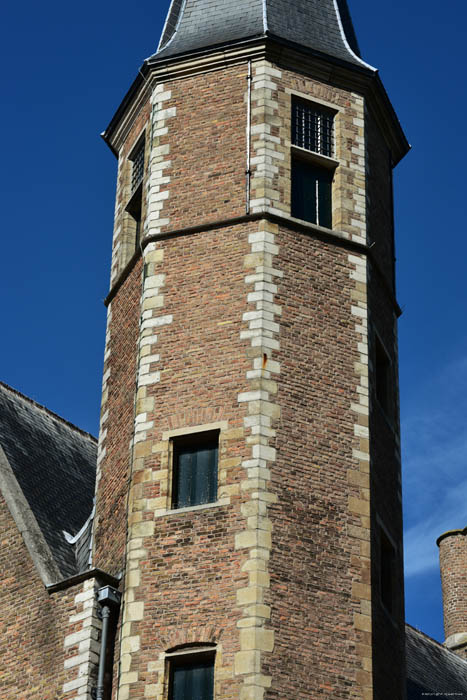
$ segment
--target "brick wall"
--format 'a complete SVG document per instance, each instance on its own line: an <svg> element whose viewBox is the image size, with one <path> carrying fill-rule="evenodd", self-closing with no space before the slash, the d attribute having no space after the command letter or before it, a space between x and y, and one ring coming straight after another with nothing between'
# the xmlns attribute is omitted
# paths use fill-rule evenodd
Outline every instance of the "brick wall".
<svg viewBox="0 0 467 700"><path fill-rule="evenodd" d="M216 642L216 698L249 700L320 697L377 698L402 698L402 593L395 621L380 617L377 558L378 520L390 523L391 534L400 548L398 426L388 427L372 404L372 338L376 326L396 367L397 351L393 301L376 268L370 269L362 247L367 243L366 223L382 217L380 266L392 274L389 214L388 159L367 199L365 153L372 151L371 173L377 172L383 142L365 117L363 96L262 61L253 62L251 211L290 217L290 99L294 91L336 108L336 156L339 162L333 185L334 237L313 227L259 220L172 237L167 232L245 214L246 63L157 85L151 99L152 142L148 144L147 215L144 230L153 237L143 251L144 277L141 288L140 261L111 300L101 438L102 474L98 489L97 563L115 573L122 564L125 535L124 500L130 482L123 619L119 641L118 700L143 695L163 700L166 686L165 651L192 642ZM201 510L171 513L171 435L203 426L220 429L219 502ZM389 685L381 664L388 643L395 647L390 660L399 665ZM134 409L134 451L129 451ZM136 403L130 396L136 380Z"/></svg>
<svg viewBox="0 0 467 700"><path fill-rule="evenodd" d="M467 586L465 573L467 564L467 556L466 533L465 529L446 533L438 539L443 599L444 625L446 645L464 658L467 658Z"/></svg>
<svg viewBox="0 0 467 700"><path fill-rule="evenodd" d="M14 521L4 500L0 496L0 520L2 527L0 542L0 604L1 608L0 621L0 700L57 700L89 700L90 695L86 694L95 678L97 656L96 650L100 624L96 620L91 624L95 603L93 590L88 594L84 589L89 586L89 582L80 583L65 590L50 594L46 590L32 561Z"/></svg>
<svg viewBox="0 0 467 700"><path fill-rule="evenodd" d="M167 172L171 182L163 188L171 191L164 209L164 217L171 221L161 230L174 230L202 223L245 214L246 120L245 97L246 81L246 66L242 65L180 81L167 82L164 87L172 94L164 105L164 109L176 108L176 117L171 120L166 134L160 138L160 144L170 144L170 166Z"/></svg>
<svg viewBox="0 0 467 700"><path fill-rule="evenodd" d="M108 310L110 321L108 327L104 370L105 382L101 413L101 429L99 443L97 505L94 527L94 566L114 575L122 572L127 522L128 480L133 436L136 371L136 355L139 326L141 283L141 259L134 266L117 296L111 303Z"/></svg>
<svg viewBox="0 0 467 700"><path fill-rule="evenodd" d="M271 510L273 532L270 568L271 586L268 596L271 606L276 646L263 671L274 679L266 698L297 698L361 697L359 672L365 672L359 648L370 643L368 632L354 628L354 616L362 613L360 600L353 595L353 583L364 583L360 562L362 530L361 515L349 510L349 499L361 499L359 470L353 458L353 449L360 450L360 439L354 435L354 417L349 410L351 401L357 401L354 365L359 359L354 325L351 321L351 267L346 250L282 228L278 237L283 276L278 291L278 302L282 307L279 360L281 368L277 400L282 410L276 438L277 459L272 472L273 489L278 498Z"/></svg>

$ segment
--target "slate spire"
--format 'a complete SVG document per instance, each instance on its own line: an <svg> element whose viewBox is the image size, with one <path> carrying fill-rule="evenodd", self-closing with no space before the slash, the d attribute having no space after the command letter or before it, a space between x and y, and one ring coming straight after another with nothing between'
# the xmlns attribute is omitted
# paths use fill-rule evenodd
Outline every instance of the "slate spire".
<svg viewBox="0 0 467 700"><path fill-rule="evenodd" d="M152 58L156 60L255 38L269 36L357 65L372 68L362 60L346 0L172 0L157 52Z"/></svg>

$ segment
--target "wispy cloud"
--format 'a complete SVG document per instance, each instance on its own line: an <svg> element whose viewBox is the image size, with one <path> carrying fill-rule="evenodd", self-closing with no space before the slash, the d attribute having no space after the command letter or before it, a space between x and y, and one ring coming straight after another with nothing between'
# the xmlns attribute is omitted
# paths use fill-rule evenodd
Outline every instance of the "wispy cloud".
<svg viewBox="0 0 467 700"><path fill-rule="evenodd" d="M443 368L439 375L432 377L422 391L418 389L416 398L409 399L402 417L404 495L405 539L405 562L406 576L411 576L438 566L438 553L435 540L445 530L463 528L467 523L467 356Z"/></svg>

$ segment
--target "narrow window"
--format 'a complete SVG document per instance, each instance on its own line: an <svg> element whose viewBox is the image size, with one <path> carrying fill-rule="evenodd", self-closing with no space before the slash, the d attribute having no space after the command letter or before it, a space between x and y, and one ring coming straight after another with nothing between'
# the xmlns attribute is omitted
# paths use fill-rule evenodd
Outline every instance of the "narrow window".
<svg viewBox="0 0 467 700"><path fill-rule="evenodd" d="M375 334L375 390L377 399L381 407L389 418L392 414L392 393L391 370L391 362L379 338Z"/></svg>
<svg viewBox="0 0 467 700"><path fill-rule="evenodd" d="M292 129L291 140L293 148L291 182L291 216L328 228L332 228L332 183L334 174L335 162L331 160L334 149L334 113L330 110L298 98L292 98Z"/></svg>
<svg viewBox="0 0 467 700"><path fill-rule="evenodd" d="M389 613L393 614L394 610L394 574L395 552L394 547L382 528L380 528L380 586L381 602Z"/></svg>
<svg viewBox="0 0 467 700"><path fill-rule="evenodd" d="M210 431L181 437L173 440L173 475L172 508L180 508L215 502L217 498L218 445L219 431Z"/></svg>
<svg viewBox="0 0 467 700"><path fill-rule="evenodd" d="M131 192L134 193L142 181L144 173L144 142L138 146L135 152L130 159L132 162L131 189Z"/></svg>
<svg viewBox="0 0 467 700"><path fill-rule="evenodd" d="M170 660L169 683L169 700L213 700L214 696L214 654L209 652L201 654L189 654L178 657L172 657Z"/></svg>
<svg viewBox="0 0 467 700"><path fill-rule="evenodd" d="M129 158L131 162L131 194L130 199L126 207L126 211L131 215L135 223L135 244L137 245L140 239L141 233L142 207L143 178L144 174L144 162L145 156L144 139L134 150L132 154Z"/></svg>

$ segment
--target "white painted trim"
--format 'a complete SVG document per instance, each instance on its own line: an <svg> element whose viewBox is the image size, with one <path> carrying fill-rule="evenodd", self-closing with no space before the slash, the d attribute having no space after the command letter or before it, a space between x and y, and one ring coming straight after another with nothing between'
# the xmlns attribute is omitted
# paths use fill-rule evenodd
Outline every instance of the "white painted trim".
<svg viewBox="0 0 467 700"><path fill-rule="evenodd" d="M206 652L210 652L214 654L217 650L217 646L215 643L211 646L203 645L198 646L197 647L195 643L193 646L185 647L176 651L172 652L165 652L165 657L169 659L175 657L200 654L205 654Z"/></svg>
<svg viewBox="0 0 467 700"><path fill-rule="evenodd" d="M175 1L176 0L171 0L171 1L166 17L161 34L161 35L156 51L157 53L160 49L162 40L164 36L166 30L170 15L171 15L173 5Z"/></svg>
<svg viewBox="0 0 467 700"><path fill-rule="evenodd" d="M267 13L267 0L262 0L263 18L263 27L265 34L268 30Z"/></svg>
<svg viewBox="0 0 467 700"><path fill-rule="evenodd" d="M377 69L364 61L358 56L354 52L350 46L347 39L342 22L337 2L337 0L333 0L335 10L342 38L347 49L352 56L363 66L370 69L374 72L377 72Z"/></svg>
<svg viewBox="0 0 467 700"><path fill-rule="evenodd" d="M158 46L156 53L163 49L167 48L172 42L176 35L178 31L181 20L185 10L186 4L186 0L183 0L180 10L179 16L173 34L169 40L161 48L161 43L167 26L172 9L175 0L172 0L167 16Z"/></svg>
<svg viewBox="0 0 467 700"><path fill-rule="evenodd" d="M167 510L162 513L155 513L153 517L164 517L181 514L189 512L194 512L209 509L215 508L223 506L230 505L230 498L225 498L209 503L201 504L193 506L189 506L180 508L172 508Z"/></svg>

